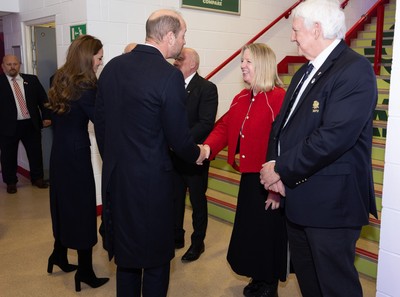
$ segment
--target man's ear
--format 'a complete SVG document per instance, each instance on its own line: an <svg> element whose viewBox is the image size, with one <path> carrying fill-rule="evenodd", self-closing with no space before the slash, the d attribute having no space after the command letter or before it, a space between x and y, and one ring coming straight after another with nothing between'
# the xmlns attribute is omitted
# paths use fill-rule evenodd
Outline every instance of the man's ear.
<svg viewBox="0 0 400 297"><path fill-rule="evenodd" d="M195 69L196 68L196 64L193 59L190 61L190 69Z"/></svg>
<svg viewBox="0 0 400 297"><path fill-rule="evenodd" d="M165 36L166 39L169 45L170 45L174 44L176 38L174 33L171 31L169 31Z"/></svg>
<svg viewBox="0 0 400 297"><path fill-rule="evenodd" d="M314 38L317 40L320 36L322 33L322 31L321 24L317 22L315 24L314 22L313 30Z"/></svg>

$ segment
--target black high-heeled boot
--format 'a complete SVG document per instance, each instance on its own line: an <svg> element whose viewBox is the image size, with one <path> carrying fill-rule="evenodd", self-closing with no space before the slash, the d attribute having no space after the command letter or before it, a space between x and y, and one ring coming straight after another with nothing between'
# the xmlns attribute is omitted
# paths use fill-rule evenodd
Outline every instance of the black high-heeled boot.
<svg viewBox="0 0 400 297"><path fill-rule="evenodd" d="M47 270L48 274L53 272L53 266L56 265L63 271L66 272L71 272L77 269L77 265L70 264L68 263L67 252L67 248L62 246L60 242L57 239L54 244L54 249L48 260L48 265Z"/></svg>
<svg viewBox="0 0 400 297"><path fill-rule="evenodd" d="M109 281L109 278L97 278L93 270L92 261L92 248L87 250L78 250L78 269L75 275L75 288L76 292L81 292L81 282L85 283L91 287L94 288L100 287Z"/></svg>

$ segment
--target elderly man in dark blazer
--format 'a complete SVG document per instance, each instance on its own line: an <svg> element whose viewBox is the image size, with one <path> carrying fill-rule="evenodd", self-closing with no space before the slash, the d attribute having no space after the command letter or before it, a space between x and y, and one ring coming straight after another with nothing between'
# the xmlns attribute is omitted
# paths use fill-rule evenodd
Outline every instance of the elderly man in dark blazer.
<svg viewBox="0 0 400 297"><path fill-rule="evenodd" d="M103 159L102 189L103 195L103 218L105 234L104 244L109 253L110 257L114 256L117 267L117 296L166 296L169 280L170 261L174 256L174 208L172 192L172 186L174 171L169 151L172 150L186 161L200 164L210 154L200 145L196 145L190 133L184 104L185 96L184 80L181 72L165 59L177 57L185 43L186 24L180 14L171 10L160 10L151 14L146 23L146 45L139 44L130 52L112 59L104 68L98 82L98 93L95 111L95 131L100 153Z"/></svg>
<svg viewBox="0 0 400 297"><path fill-rule="evenodd" d="M36 76L20 73L20 61L15 55L5 55L2 62L2 67L4 74L0 75L0 137L1 165L3 181L7 184L7 192L12 194L17 192L17 155L19 142L21 141L25 148L29 163L31 180L32 184L40 188L48 188L47 183L43 181L43 162L41 136L41 129L51 124L49 111L43 106L47 99L47 95L43 87Z"/></svg>
<svg viewBox="0 0 400 297"><path fill-rule="evenodd" d="M198 259L205 248L204 241L206 234L208 219L208 213L206 193L208 185L208 181L209 161L205 161L201 166L186 162L173 153L173 160L174 166L177 172L176 181L174 187L175 195L174 193L176 215L175 236L175 248L182 248L184 245L184 235L185 231L183 228L186 192L189 191L189 196L192 208L192 218L193 232L191 236L191 245L188 250L182 257L182 262L194 261ZM174 66L181 70L184 76L187 95L185 102L191 133L196 143L202 143L211 131L214 125L218 106L218 94L216 85L200 76L197 72L199 67L200 59L198 54L193 48L184 48L174 62Z"/></svg>
<svg viewBox="0 0 400 297"><path fill-rule="evenodd" d="M344 14L337 1L319 0L309 0L299 5L293 13L292 33L291 40L297 43L299 53L310 61L297 71L290 84L279 116L273 125L266 163L261 171L261 182L267 189L279 192L285 197L289 244L294 268L303 297L336 296L362 297L362 289L354 263L356 243L360 235L361 227L369 223L369 213L377 216L374 194L371 160L373 112L377 101L377 88L376 79L369 61L349 48L342 39L346 31ZM310 63L314 68L310 72Z"/></svg>

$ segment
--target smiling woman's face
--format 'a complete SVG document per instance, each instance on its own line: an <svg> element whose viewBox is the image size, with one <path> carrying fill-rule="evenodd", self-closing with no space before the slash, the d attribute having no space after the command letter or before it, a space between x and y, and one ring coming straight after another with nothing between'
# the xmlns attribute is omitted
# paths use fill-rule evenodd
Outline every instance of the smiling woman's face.
<svg viewBox="0 0 400 297"><path fill-rule="evenodd" d="M241 66L243 81L250 85L251 85L254 77L255 71L254 66L251 55L249 49L246 49L243 53L241 60Z"/></svg>

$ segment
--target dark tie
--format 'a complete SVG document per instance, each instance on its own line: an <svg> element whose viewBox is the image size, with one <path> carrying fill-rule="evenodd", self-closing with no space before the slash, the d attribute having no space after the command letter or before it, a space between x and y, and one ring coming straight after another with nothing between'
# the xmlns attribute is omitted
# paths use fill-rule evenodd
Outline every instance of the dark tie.
<svg viewBox="0 0 400 297"><path fill-rule="evenodd" d="M306 70L301 80L293 93L291 98L289 102L288 108L285 115L283 123L287 123L286 122L292 109L294 102L295 102L299 92L306 79L307 79L313 68L313 64L309 63L306 68Z"/></svg>

